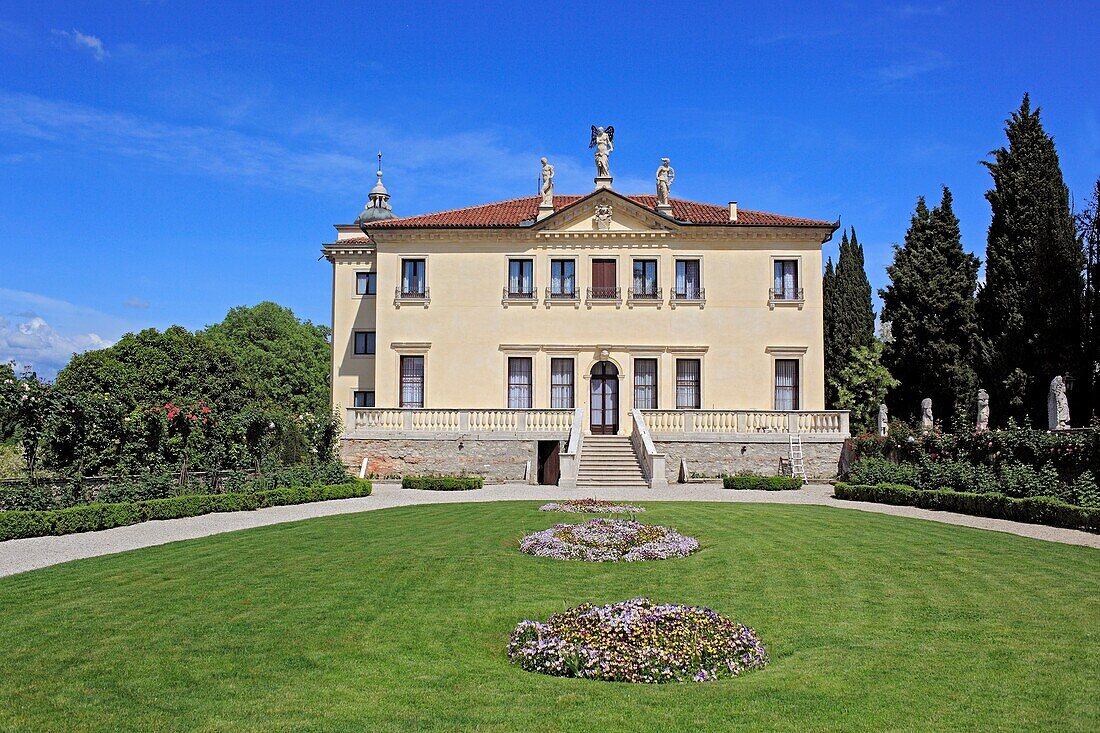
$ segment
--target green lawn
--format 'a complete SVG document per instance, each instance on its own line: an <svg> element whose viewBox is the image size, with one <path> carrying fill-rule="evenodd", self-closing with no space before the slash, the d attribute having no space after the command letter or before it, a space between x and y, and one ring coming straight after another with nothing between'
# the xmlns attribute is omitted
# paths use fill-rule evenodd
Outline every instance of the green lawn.
<svg viewBox="0 0 1100 733"><path fill-rule="evenodd" d="M54 567L0 580L0 729L24 731L136 730L145 731L401 731L424 730L559 731L894 730L1098 730L1100 721L1100 551L951 526L826 507L731 504L651 504L645 517L698 537L704 548L690 558L628 565L574 563L529 557L516 551L517 537L562 519L536 511L534 502L399 508L267 527ZM757 628L773 659L768 669L717 683L649 686L562 679L524 672L509 665L503 650L513 624L586 601L609 602L642 595L669 601L705 604Z"/></svg>

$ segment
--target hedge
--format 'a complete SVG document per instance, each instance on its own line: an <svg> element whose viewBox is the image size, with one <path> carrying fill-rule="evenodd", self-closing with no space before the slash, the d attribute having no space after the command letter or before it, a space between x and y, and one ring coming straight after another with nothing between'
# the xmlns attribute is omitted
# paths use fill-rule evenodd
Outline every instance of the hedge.
<svg viewBox="0 0 1100 733"><path fill-rule="evenodd" d="M723 476L723 485L724 489L743 490L796 490L801 488L803 484L801 478L785 476L773 476L737 475L735 476Z"/></svg>
<svg viewBox="0 0 1100 733"><path fill-rule="evenodd" d="M1067 528L1100 531L1100 509L1071 505L1051 497L1012 498L999 493L976 493L947 490L922 490L901 484L864 485L837 483L834 490L835 497L839 499L918 507L925 509L947 511L971 515Z"/></svg>
<svg viewBox="0 0 1100 733"><path fill-rule="evenodd" d="M479 489L483 488L484 483L483 478L471 476L442 476L438 477L428 476L405 476L402 480L402 488L411 489L441 491L455 491Z"/></svg>
<svg viewBox="0 0 1100 733"><path fill-rule="evenodd" d="M217 512L247 511L260 508L307 503L317 501L369 496L372 488L371 482L355 478L352 482L338 485L282 488L252 493L238 493L191 495L124 503L99 503L58 510L0 512L0 541L41 536L58 535L101 530L153 520L182 518Z"/></svg>

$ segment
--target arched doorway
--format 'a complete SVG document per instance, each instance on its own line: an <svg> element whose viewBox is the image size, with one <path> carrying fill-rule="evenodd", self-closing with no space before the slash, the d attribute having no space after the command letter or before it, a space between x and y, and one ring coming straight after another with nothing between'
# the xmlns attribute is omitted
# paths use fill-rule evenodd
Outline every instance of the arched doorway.
<svg viewBox="0 0 1100 733"><path fill-rule="evenodd" d="M591 372L590 403L590 425L592 434L618 434L618 421L619 388L618 371L615 365L607 361L600 361L593 366Z"/></svg>

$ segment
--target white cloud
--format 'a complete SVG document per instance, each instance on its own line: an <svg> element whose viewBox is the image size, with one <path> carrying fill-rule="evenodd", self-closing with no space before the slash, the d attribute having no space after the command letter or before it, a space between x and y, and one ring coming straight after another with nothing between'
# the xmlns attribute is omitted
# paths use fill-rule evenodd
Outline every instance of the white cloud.
<svg viewBox="0 0 1100 733"><path fill-rule="evenodd" d="M67 336L59 333L40 316L14 324L5 318L0 317L0 361L13 361L20 366L30 366L42 376L52 378L69 360L73 354L109 346L112 342L104 339L95 333L82 333Z"/></svg>
<svg viewBox="0 0 1100 733"><path fill-rule="evenodd" d="M135 296L126 300L123 305L128 308L139 309L143 310L149 308L149 302L141 300L141 299Z"/></svg>
<svg viewBox="0 0 1100 733"><path fill-rule="evenodd" d="M138 330L146 324L125 320L88 307L34 293L0 287L0 345L0 362L16 361L20 365L31 365L42 377L51 378L66 364L73 354L110 345L124 333Z"/></svg>
<svg viewBox="0 0 1100 733"><path fill-rule="evenodd" d="M399 131L331 116L310 118L286 125L282 138L245 133L222 126L175 125L135 115L100 109L92 106L0 91L0 135L21 137L79 155L92 152L136 159L147 165L169 166L177 172L245 181L256 185L347 196L350 191L360 191L363 202L374 179L374 151L380 148L387 154L384 161L388 184L394 175L402 181L401 198L408 202L424 191L459 191L472 202L536 193L539 156L548 154L558 170L559 191L588 190L592 167L580 158L515 145L505 129L475 130L436 136Z"/></svg>
<svg viewBox="0 0 1100 733"><path fill-rule="evenodd" d="M875 79L885 85L890 85L911 80L915 78L950 66L950 62L942 53L930 51L914 52L909 58L902 59L876 68L873 73Z"/></svg>
<svg viewBox="0 0 1100 733"><path fill-rule="evenodd" d="M52 33L57 37L64 40L75 48L89 51L97 61L103 61L108 54L101 39L93 35L86 34L74 28L72 31L66 31L54 29Z"/></svg>

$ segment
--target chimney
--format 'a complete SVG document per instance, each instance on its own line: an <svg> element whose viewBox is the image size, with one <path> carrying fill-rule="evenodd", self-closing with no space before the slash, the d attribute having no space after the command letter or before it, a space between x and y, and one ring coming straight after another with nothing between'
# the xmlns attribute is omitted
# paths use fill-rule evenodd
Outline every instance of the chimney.
<svg viewBox="0 0 1100 733"><path fill-rule="evenodd" d="M738 210L736 201L729 201L729 221L735 223L737 222L738 218Z"/></svg>

